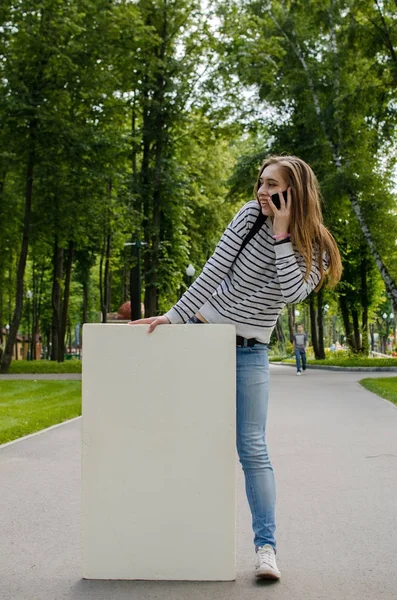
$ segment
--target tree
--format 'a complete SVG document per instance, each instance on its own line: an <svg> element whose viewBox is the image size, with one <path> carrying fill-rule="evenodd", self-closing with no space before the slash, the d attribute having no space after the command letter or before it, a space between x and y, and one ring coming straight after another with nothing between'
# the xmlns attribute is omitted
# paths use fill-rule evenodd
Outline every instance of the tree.
<svg viewBox="0 0 397 600"><path fill-rule="evenodd" d="M397 287L384 258L379 251L375 233L367 216L368 206L373 207L373 193L376 189L388 195L387 182L378 187L387 145L393 138L396 121L393 107L394 88L390 86L390 67L379 59L379 53L367 43L363 45L362 38L368 35L367 21L362 27L362 3L337 1L327 3L298 3L282 0L265 3L248 2L240 10L235 3L230 3L224 26L232 43L228 46L229 65L235 64L241 80L245 85L257 85L259 99L270 103L273 141L272 150L296 153L303 157L339 191L339 195L348 199L390 295L397 302Z"/></svg>

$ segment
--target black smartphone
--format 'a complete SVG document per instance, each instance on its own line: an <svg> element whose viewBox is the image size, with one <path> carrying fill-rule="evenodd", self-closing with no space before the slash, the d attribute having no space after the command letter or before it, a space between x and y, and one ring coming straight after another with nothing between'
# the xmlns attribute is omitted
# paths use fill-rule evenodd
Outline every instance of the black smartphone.
<svg viewBox="0 0 397 600"><path fill-rule="evenodd" d="M280 202L279 193L278 193L271 195L271 199L277 209L280 209L281 207ZM288 199L287 190L286 190L282 192L285 201L287 204L287 197Z"/></svg>

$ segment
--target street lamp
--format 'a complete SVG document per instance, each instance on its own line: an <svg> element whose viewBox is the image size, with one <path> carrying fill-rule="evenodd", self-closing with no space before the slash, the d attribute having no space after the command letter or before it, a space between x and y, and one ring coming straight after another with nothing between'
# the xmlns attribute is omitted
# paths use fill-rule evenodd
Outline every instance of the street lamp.
<svg viewBox="0 0 397 600"><path fill-rule="evenodd" d="M140 256L140 248L147 243L139 240L134 242L130 242L124 243L124 246L133 246L135 250L135 255L137 259L137 264L130 269L130 292L131 314L131 320L136 320L141 319L142 315L141 310L141 279Z"/></svg>
<svg viewBox="0 0 397 600"><path fill-rule="evenodd" d="M189 286L189 288L192 283L192 280L195 274L195 269L192 264L189 264L187 268L186 269L186 274L188 278Z"/></svg>
<svg viewBox="0 0 397 600"><path fill-rule="evenodd" d="M30 301L33 295L31 290L27 290L26 296L28 301L28 347L27 360L29 361L31 357L30 348L30 342L29 338L30 334Z"/></svg>
<svg viewBox="0 0 397 600"><path fill-rule="evenodd" d="M387 348L386 348L389 337L389 334L390 326L394 318L394 314L392 312L388 315L385 311L382 315L386 325L386 333L384 341L385 346L384 349L385 353Z"/></svg>

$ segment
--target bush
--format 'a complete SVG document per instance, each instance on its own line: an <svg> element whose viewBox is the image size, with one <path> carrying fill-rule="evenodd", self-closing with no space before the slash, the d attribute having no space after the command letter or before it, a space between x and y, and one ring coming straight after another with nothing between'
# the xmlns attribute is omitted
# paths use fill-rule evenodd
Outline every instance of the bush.
<svg viewBox="0 0 397 600"><path fill-rule="evenodd" d="M308 364L350 367L397 367L397 359L391 359L373 358L356 356L352 355L350 356L345 353L344 356L331 357L325 360L309 360Z"/></svg>
<svg viewBox="0 0 397 600"><path fill-rule="evenodd" d="M285 351L287 355L292 355L294 351L293 343L289 341L288 340L285 344Z"/></svg>
<svg viewBox="0 0 397 600"><path fill-rule="evenodd" d="M23 360L12 361L9 371L10 374L37 373L37 374L44 373L82 373L82 365L81 361L76 359L77 360L69 360L63 363L59 363L55 361L42 360L34 361L36 360L31 361Z"/></svg>
<svg viewBox="0 0 397 600"><path fill-rule="evenodd" d="M346 354L342 357L331 357L328 359L322 360L308 359L307 364L345 367L397 367L397 359L392 359L372 358L356 356L347 356ZM293 359L287 359L285 362L294 363Z"/></svg>

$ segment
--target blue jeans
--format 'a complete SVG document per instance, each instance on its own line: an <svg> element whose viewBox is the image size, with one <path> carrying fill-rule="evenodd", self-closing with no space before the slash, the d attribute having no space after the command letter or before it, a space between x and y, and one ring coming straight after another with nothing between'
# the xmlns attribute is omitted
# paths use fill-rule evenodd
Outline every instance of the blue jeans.
<svg viewBox="0 0 397 600"><path fill-rule="evenodd" d="M242 466L245 478L246 493L252 516L252 523L254 534L254 543L256 547L270 544L276 551L275 528L275 507L276 497L274 471L268 455L265 435L266 427L269 389L269 366L267 345L263 344L258 344L252 347L236 347L237 390L236 407L236 438L238 455ZM201 323L194 318L188 322Z"/></svg>
<svg viewBox="0 0 397 600"><path fill-rule="evenodd" d="M302 367L304 372L306 369L306 353L305 349L301 348L296 348L295 352L296 362L296 367L298 372L302 371L301 370L301 359L302 361Z"/></svg>

